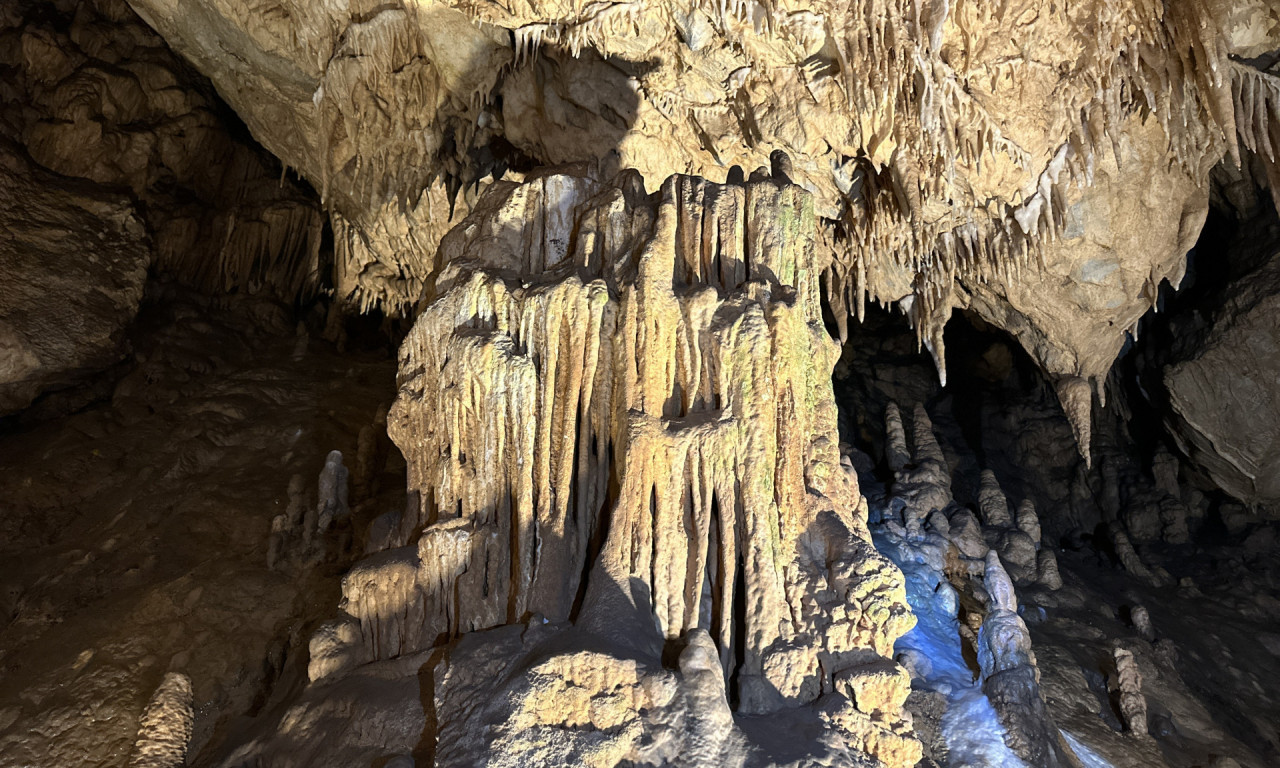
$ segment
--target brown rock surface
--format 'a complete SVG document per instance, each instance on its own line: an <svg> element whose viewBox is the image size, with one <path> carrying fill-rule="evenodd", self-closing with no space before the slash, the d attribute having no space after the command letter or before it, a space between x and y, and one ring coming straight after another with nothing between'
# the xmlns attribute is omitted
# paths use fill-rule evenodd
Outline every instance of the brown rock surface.
<svg viewBox="0 0 1280 768"><path fill-rule="evenodd" d="M5 290L0 291L0 415L22 410L44 391L74 386L122 359L124 331L138 311L151 254L151 242L130 199L59 177L34 165L7 144L0 144L0 271L5 277Z"/></svg>
<svg viewBox="0 0 1280 768"><path fill-rule="evenodd" d="M1237 498L1270 506L1280 502L1280 399L1273 395L1280 368L1280 260L1270 258L1258 269L1240 277L1224 288L1225 303L1210 319L1212 323L1194 355L1165 369L1163 379L1171 407L1167 422L1181 450L1207 471L1217 485ZM1254 246L1243 239L1238 247L1274 250L1274 232L1254 232ZM1176 517L1170 521L1177 531Z"/></svg>

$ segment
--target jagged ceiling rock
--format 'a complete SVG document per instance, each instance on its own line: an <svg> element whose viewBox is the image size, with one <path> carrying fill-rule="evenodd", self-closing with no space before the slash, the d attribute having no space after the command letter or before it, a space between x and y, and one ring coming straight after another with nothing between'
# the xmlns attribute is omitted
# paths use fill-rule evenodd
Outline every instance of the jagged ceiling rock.
<svg viewBox="0 0 1280 768"><path fill-rule="evenodd" d="M984 314L1016 335L1053 376L1099 377L1120 338L1101 327L1129 328L1140 300L1131 283L1177 274L1177 253L1194 228L1196 199L1219 158L1256 152L1271 174L1271 129L1280 87L1255 59L1280 47L1280 13L1272 2L1026 1L999 4L862 0L856 3L657 2L598 3L472 0L400 4L133 0L134 7L213 81L265 145L323 190L335 224L338 297L359 307L406 312L430 281L437 245L450 224L443 212L466 213L478 190L519 158L543 164L589 161L608 172L632 167L652 182L678 172L719 179L735 164L751 172L779 149L789 154L788 175L813 193L830 262L825 279L839 323L867 300L903 302L935 354L957 292L987 293ZM1161 220L1157 248L1124 236L1121 218L1137 212L1132 194L1156 173L1170 184L1164 192L1144 187L1143 205L1188 214L1173 231ZM1099 289L1097 248L1109 248L1125 268ZM1027 307L1031 294L1045 308L1067 309L1051 324ZM1114 167L1112 157L1136 151L1142 160ZM1079 226L1089 247L1071 245ZM1106 208L1115 216L1077 216Z"/></svg>
<svg viewBox="0 0 1280 768"><path fill-rule="evenodd" d="M487 146L497 116L481 107L513 55L504 33L478 28L462 14L439 4L264 2L160 0L132 6L178 51L208 76L256 137L287 166L297 169L320 191L333 218L337 261L335 281L339 297L362 307L400 311L416 300L440 239L451 225L447 211L475 196L474 188L457 197L458 185L472 186L489 173L488 163L469 154L470 149Z"/></svg>
<svg viewBox="0 0 1280 768"><path fill-rule="evenodd" d="M23 1L7 4L10 15L0 21L0 69L4 74L0 97L0 134L23 144L36 162L63 174L128 188L140 201L139 211L151 233L157 269L209 290L267 287L288 300L314 292L320 283L319 251L324 220L305 188L283 177L274 158L242 137L211 88L120 0L49 4Z"/></svg>
<svg viewBox="0 0 1280 768"><path fill-rule="evenodd" d="M1112 150L1100 152L1092 185L1067 192L1064 226L1041 248L1042 266L998 273L989 281L965 285L956 303L966 304L986 320L1008 331L1058 383L1064 406L1072 420L1083 453L1089 454L1090 383L1105 405L1105 381L1113 363L1140 318L1154 306L1163 280L1177 288L1186 269L1186 255L1198 237L1208 210L1208 192L1180 166L1168 164L1163 133L1157 126L1131 117ZM930 345L937 352L939 340Z"/></svg>
<svg viewBox="0 0 1280 768"><path fill-rule="evenodd" d="M72 386L122 358L122 335L137 313L151 257L151 244L139 215L128 197L60 177L36 166L0 138L0 268L6 287L0 294L0 416L26 408L41 392Z"/></svg>

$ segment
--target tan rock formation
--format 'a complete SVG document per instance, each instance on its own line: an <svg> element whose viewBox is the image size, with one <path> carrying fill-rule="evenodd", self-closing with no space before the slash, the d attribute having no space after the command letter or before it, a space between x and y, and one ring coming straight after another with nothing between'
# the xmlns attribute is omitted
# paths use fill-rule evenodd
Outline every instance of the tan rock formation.
<svg viewBox="0 0 1280 768"><path fill-rule="evenodd" d="M195 716L193 709L191 681L185 674L169 672L165 676L153 695L140 720L138 737L128 763L129 768L181 768L186 762L188 744L191 738Z"/></svg>
<svg viewBox="0 0 1280 768"><path fill-rule="evenodd" d="M1138 736L1146 736L1148 732L1146 700L1141 691L1142 677L1136 660L1132 651L1118 646L1114 651L1114 659L1117 672L1116 685L1119 697L1119 708L1129 731Z"/></svg>
<svg viewBox="0 0 1280 768"><path fill-rule="evenodd" d="M908 678L868 673L870 660L891 658L894 640L912 625L899 572L872 548L855 479L840 466L830 376L838 351L821 324L810 195L781 177L725 185L675 176L652 196L632 174L613 187L588 174L546 173L519 184L497 183L444 243L429 298L401 349L400 394L388 418L389 433L408 461L416 544L387 549L361 560L343 580L343 615L312 638L311 679L339 677L357 665L419 652L460 634L511 623L578 618L582 632L626 646L646 632L618 633L619 616L632 615L660 641L688 641L686 680L704 675L707 653L714 654L720 698L729 679L739 712L761 713L823 701L821 719L847 742L891 765L913 765L919 755L902 710ZM541 680L600 667L597 683L613 687L621 660L595 647L547 661L553 667L520 671L535 689L506 691L511 739L532 738L520 712L542 718ZM612 740L621 724L584 702L580 716L557 710L546 726L580 728ZM917 464L938 465L942 456L917 417ZM657 725L634 712L638 702L616 700L635 737ZM626 738L592 757L612 766L634 752ZM637 671L635 695L657 696L646 674Z"/></svg>

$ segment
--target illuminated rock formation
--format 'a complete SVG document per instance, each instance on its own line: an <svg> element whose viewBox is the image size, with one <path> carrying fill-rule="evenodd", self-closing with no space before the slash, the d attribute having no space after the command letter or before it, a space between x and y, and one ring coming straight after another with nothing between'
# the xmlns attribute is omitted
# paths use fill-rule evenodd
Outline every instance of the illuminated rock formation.
<svg viewBox="0 0 1280 768"><path fill-rule="evenodd" d="M167 673L155 692L141 718L138 737L128 763L129 768L179 768L186 764L187 749L192 733L195 715L193 709L191 683L186 675L179 673Z"/></svg>
<svg viewBox="0 0 1280 768"><path fill-rule="evenodd" d="M549 674L604 698L623 696L620 664L634 664L633 696L653 697L668 677L655 651L624 651L628 644L688 643L680 671L693 699L733 700L739 713L765 713L805 706L855 754L867 753L890 765L912 765L920 753L902 713L907 676L869 677L868 664L891 657L894 640L912 625L899 572L871 547L856 482L839 464L830 376L838 350L821 325L811 196L782 177L723 184L678 175L651 196L633 174L614 187L586 174L546 173L521 184L496 183L441 245L441 270L400 353L400 394L388 417L389 431L408 461L415 544L388 549L361 560L343 580L344 614L312 639L311 678L323 681L361 664L422 652L460 634L522 622L576 620L571 637L596 637L580 651L556 651L546 668L508 669L503 678L537 684ZM599 765L640 758L638 739L665 721L646 710L679 705L680 718L709 718L706 706L669 697L619 705L629 736L617 742L618 720L537 703L555 692L520 685L485 696L513 740L536 738L522 711L548 728L587 728L585 739L611 739ZM459 682L473 666L452 655L439 676L442 717L462 686L493 685L492 678ZM728 709L726 721L677 745L739 754ZM462 749L444 729L439 749ZM521 753L514 741L493 754Z"/></svg>
<svg viewBox="0 0 1280 768"><path fill-rule="evenodd" d="M1087 453L1090 389L1098 389L1136 320L1154 304L1160 282L1180 283L1186 252L1205 217L1209 168L1225 155L1248 175L1276 176L1271 134L1280 81L1247 62L1280 38L1280 18L1261 6L1098 0L1067 5L1037 0L1014 7L876 0L794 4L639 1L601 5L479 0L376 5L272 0L247 14L238 0L132 0L133 7L214 82L261 142L323 191L336 235L336 293L355 307L407 312L436 268L436 246L452 224L510 164L590 162L606 171L637 169L652 186L675 172L718 178L725 166L764 167L775 149L789 153L788 177L814 193L820 246L834 257L822 269L838 326L870 300L902 307L946 378L941 328L955 307L969 307L1015 336L1045 370L1064 381L1064 402Z"/></svg>

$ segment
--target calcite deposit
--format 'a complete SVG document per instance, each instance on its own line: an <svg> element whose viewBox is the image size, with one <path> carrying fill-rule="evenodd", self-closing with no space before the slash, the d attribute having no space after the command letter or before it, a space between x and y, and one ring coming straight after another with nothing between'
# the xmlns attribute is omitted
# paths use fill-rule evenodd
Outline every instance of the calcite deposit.
<svg viewBox="0 0 1280 768"><path fill-rule="evenodd" d="M57 765L258 768L345 766L734 766L1262 768L1279 763L1279 412L1280 6L1270 0L722 0L325 0L12 0L0 5L0 445L0 768Z"/></svg>
<svg viewBox="0 0 1280 768"><path fill-rule="evenodd" d="M388 432L407 458L412 506L386 550L359 562L343 581L343 611L353 618L350 630L329 629L312 644L314 681L354 665L428 649L458 635L528 619L607 626L627 604L640 627L653 623L654 641L686 642L703 667L710 652L721 699L728 680L739 712L761 714L859 689L859 670L872 659L890 657L894 640L912 625L898 573L871 548L855 482L840 467L829 377L838 350L821 325L811 196L780 174L721 184L677 175L650 196L637 175L609 185L588 174L550 173L516 184L496 183L441 247L446 265L400 350L400 394L388 417ZM830 727L851 731L858 747L894 765L909 765L909 725L891 725L901 707L846 693L847 714ZM607 656L557 661L556 676L586 674L581 665L603 664L605 678L575 687L611 686L617 663ZM583 716L509 699L531 695L510 689L490 706L524 708L573 727ZM635 741L656 725L638 719L601 765L637 758ZM594 730L611 731L617 726L586 718ZM525 726L511 725L520 740L532 739ZM631 702L623 710L668 706Z"/></svg>

